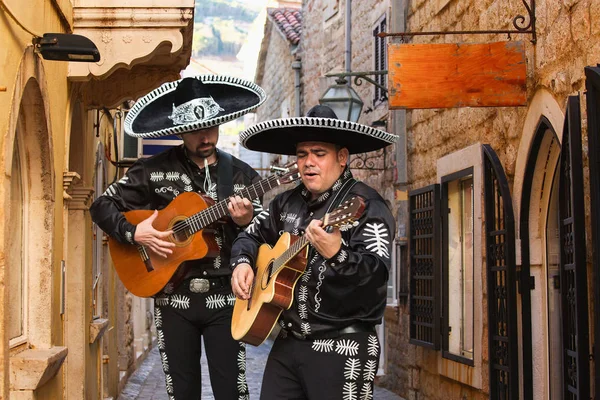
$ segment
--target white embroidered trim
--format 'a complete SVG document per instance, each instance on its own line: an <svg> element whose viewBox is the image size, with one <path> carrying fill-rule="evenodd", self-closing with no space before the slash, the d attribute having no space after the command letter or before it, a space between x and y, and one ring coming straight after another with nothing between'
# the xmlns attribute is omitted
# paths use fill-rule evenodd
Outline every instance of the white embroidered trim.
<svg viewBox="0 0 600 400"><path fill-rule="evenodd" d="M388 247L390 243L387 239L383 239L389 236L387 229L383 223L367 223L362 236L369 238L364 241L370 244L366 245L366 249L382 257L389 258L389 251Z"/></svg>
<svg viewBox="0 0 600 400"><path fill-rule="evenodd" d="M359 348L359 343L353 340L346 339L342 339L336 342L336 352L341 355L348 356L357 356Z"/></svg>
<svg viewBox="0 0 600 400"><path fill-rule="evenodd" d="M216 116L221 111L225 111L212 97L196 98L191 100L178 106L172 105L172 113L169 117L173 122L174 125L180 125L205 122Z"/></svg>

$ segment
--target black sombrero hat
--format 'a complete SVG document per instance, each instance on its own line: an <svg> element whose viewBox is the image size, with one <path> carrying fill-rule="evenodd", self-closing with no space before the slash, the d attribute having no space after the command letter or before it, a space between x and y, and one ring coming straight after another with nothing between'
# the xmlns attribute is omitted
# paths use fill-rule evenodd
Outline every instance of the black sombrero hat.
<svg viewBox="0 0 600 400"><path fill-rule="evenodd" d="M244 79L226 76L212 75L200 75L166 83L139 99L127 114L124 127L127 134L135 137L148 138L159 137L190 132L208 128L233 120L255 109L266 100L266 95L263 89L257 85Z"/></svg>
<svg viewBox="0 0 600 400"><path fill-rule="evenodd" d="M256 124L245 130L240 135L240 143L247 149L263 152L286 155L295 155L297 143L312 141L333 143L347 148L350 154L363 153L377 150L396 142L398 136L368 126L353 122L338 119L332 109L326 106L318 105L309 110L306 117L301 117L269 120Z"/></svg>

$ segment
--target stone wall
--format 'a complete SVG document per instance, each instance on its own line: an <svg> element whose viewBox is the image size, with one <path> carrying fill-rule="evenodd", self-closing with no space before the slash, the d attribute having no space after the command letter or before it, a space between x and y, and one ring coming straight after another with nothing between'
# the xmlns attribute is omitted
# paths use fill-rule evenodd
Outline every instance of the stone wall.
<svg viewBox="0 0 600 400"><path fill-rule="evenodd" d="M436 182L436 163L439 158L479 142L490 144L498 155L508 178L511 192L522 189L513 187L515 177L524 172L517 170L519 153L528 109L535 94L546 89L564 112L568 96L583 92L585 88L584 66L600 63L600 2L592 0L537 0L537 44L530 43L531 35L512 35L512 40L522 40L526 42L528 106L522 107L414 110L407 113L408 156L407 160L409 189L413 190ZM398 320L400 327L388 330L388 342L395 350L391 355L388 376L381 382L408 399L488 399L487 322L483 329L483 373L484 387L480 391L439 375L439 352L426 349L408 344L408 308L401 307L396 315L390 311L386 316L387 321ZM511 29L513 17L527 13L521 1L487 0L408 0L407 31L476 30ZM507 40L506 35L447 35L443 36L418 36L408 41L414 43L436 43L487 42ZM586 194L589 189L587 165L585 99L582 95L582 108L584 171L586 178ZM589 199L586 199L586 216L589 216ZM588 238L588 263L590 259L590 243ZM589 300L590 308L593 302L590 294ZM486 290L484 285L484 302L486 298ZM588 293L594 293L589 286ZM516 212L519 204L514 204ZM483 320L487 321L487 311Z"/></svg>

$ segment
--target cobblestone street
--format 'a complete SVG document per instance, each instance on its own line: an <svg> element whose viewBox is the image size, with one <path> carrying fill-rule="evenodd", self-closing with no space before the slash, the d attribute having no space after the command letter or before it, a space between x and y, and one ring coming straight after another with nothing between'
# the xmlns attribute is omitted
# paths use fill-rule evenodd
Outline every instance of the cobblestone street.
<svg viewBox="0 0 600 400"><path fill-rule="evenodd" d="M164 375L157 347L155 347L149 354L140 367L129 379L118 400L169 400L165 387ZM247 378L251 399L258 400L262 381L263 372L267 357L271 346L271 342L267 342L258 347L247 345ZM203 388L202 395L202 400L210 400L214 399L210 385L210 380L206 363L206 359L203 354L202 361L202 384ZM402 398L387 390L382 388L376 387L374 393L374 399L379 400L402 400Z"/></svg>

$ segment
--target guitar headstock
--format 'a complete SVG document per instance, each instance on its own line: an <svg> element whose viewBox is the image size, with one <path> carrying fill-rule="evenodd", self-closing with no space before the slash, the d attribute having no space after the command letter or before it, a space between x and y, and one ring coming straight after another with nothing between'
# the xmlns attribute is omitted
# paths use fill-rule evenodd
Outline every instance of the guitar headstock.
<svg viewBox="0 0 600 400"><path fill-rule="evenodd" d="M342 225L352 223L359 219L365 208L364 200L360 197L355 196L346 201L331 212L327 214L323 217L323 227L330 226L340 227Z"/></svg>
<svg viewBox="0 0 600 400"><path fill-rule="evenodd" d="M297 163L296 162L292 162L282 167L270 166L271 172L275 172L279 177L279 181L283 183L290 183L300 179L300 176Z"/></svg>

